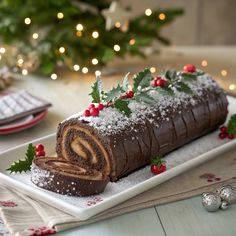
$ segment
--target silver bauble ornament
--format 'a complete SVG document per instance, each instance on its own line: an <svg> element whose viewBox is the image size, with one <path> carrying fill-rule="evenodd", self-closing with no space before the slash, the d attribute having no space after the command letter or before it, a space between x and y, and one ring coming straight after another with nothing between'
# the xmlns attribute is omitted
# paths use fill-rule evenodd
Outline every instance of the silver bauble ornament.
<svg viewBox="0 0 236 236"><path fill-rule="evenodd" d="M226 186L221 187L217 192L223 201L225 201L229 204L232 204L236 202L236 188L235 188L230 185L226 185Z"/></svg>
<svg viewBox="0 0 236 236"><path fill-rule="evenodd" d="M220 209L225 210L229 207L229 206L228 202L224 201L223 200L220 206Z"/></svg>
<svg viewBox="0 0 236 236"><path fill-rule="evenodd" d="M221 205L221 198L216 193L212 192L206 192L208 193L203 193L202 196L202 204L203 206L207 211L212 212L218 210Z"/></svg>

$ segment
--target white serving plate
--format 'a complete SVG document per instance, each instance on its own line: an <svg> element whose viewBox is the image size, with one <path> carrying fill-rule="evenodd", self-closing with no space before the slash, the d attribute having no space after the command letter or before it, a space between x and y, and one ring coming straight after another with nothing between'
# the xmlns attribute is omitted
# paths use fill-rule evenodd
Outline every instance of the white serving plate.
<svg viewBox="0 0 236 236"><path fill-rule="evenodd" d="M218 131L215 131L188 144L174 151L165 157L167 166L167 171L154 177L150 172L150 165L131 174L115 183L109 183L104 192L100 195L88 197L71 197L58 194L41 189L32 184L30 180L30 173L26 174L10 174L5 171L13 161L15 161L23 157L27 147L28 143L16 147L1 153L0 154L0 182L21 192L46 203L68 213L77 217L81 220L85 220L105 210L129 199L166 181L196 166L201 164L230 149L234 146L236 146L236 139L230 141L226 139L222 141L218 139ZM45 144L45 148L48 155L55 153L55 134L53 134L48 136L32 141L33 144L41 143ZM236 98L228 97L229 103L229 116L236 113Z"/></svg>

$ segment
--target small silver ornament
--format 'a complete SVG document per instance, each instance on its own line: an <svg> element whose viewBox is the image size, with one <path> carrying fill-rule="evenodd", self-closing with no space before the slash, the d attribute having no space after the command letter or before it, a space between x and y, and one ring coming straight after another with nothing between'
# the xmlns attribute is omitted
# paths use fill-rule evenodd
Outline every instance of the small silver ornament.
<svg viewBox="0 0 236 236"><path fill-rule="evenodd" d="M228 202L224 201L223 200L220 206L220 207L222 210L226 210L229 206Z"/></svg>
<svg viewBox="0 0 236 236"><path fill-rule="evenodd" d="M216 193L212 192L206 192L208 193L203 193L201 199L202 197L202 204L203 206L207 211L212 212L218 210L221 205L221 198Z"/></svg>
<svg viewBox="0 0 236 236"><path fill-rule="evenodd" d="M232 204L236 202L236 188L235 188L230 185L226 185L226 186L221 187L217 192L223 201L225 201L229 204Z"/></svg>

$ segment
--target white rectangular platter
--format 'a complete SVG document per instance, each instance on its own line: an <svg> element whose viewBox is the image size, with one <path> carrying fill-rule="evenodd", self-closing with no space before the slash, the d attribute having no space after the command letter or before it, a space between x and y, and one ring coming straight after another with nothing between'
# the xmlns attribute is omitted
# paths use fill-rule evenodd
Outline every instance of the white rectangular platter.
<svg viewBox="0 0 236 236"><path fill-rule="evenodd" d="M41 189L32 184L30 180L30 173L24 174L10 174L5 171L10 165L13 162L23 157L27 147L28 143L19 146L1 153L0 154L0 183L4 184L32 197L32 198L37 199L57 208L77 217L81 220L85 220L107 209L131 198L168 180L196 166L201 164L222 153L236 145L236 139L230 141L227 139L223 140L219 140L217 130L188 144L174 151L166 156L167 171L159 175L153 176L150 172L150 165L133 173L115 183L109 183L103 193L97 196L85 197L71 197L58 194ZM42 143L45 145L45 149L48 155L55 153L55 134L53 134L48 136L32 141L33 144ZM229 103L229 116L236 113L236 98L228 97Z"/></svg>

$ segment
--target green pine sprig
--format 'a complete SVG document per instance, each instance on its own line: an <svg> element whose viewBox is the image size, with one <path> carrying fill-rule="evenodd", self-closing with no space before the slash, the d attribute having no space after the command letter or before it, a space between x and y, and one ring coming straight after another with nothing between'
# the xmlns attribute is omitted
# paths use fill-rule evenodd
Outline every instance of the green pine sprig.
<svg viewBox="0 0 236 236"><path fill-rule="evenodd" d="M227 132L234 135L235 137L236 135L236 114L235 114L231 116L229 121L227 125Z"/></svg>
<svg viewBox="0 0 236 236"><path fill-rule="evenodd" d="M31 167L32 163L33 160L36 154L36 152L35 148L32 144L32 143L28 145L27 151L25 155L25 159L21 159L17 161L12 164L11 165L8 169L5 170L10 171L10 173L20 173L29 171Z"/></svg>

